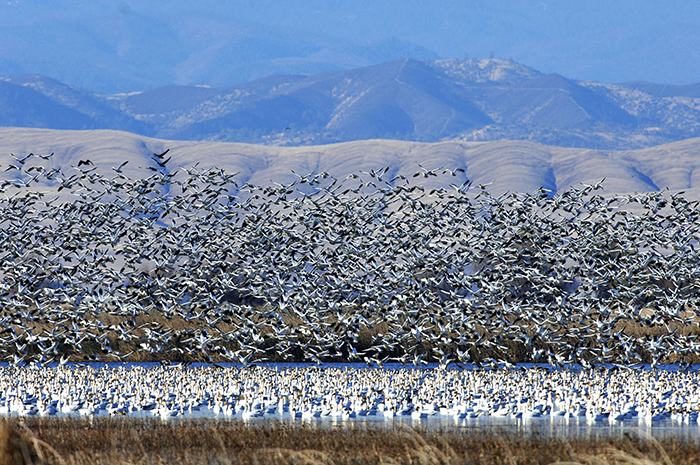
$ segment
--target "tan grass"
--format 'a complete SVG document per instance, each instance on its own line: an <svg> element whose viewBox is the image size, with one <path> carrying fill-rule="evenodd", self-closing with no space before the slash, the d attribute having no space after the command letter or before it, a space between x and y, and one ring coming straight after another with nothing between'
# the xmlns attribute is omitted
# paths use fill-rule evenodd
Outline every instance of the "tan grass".
<svg viewBox="0 0 700 465"><path fill-rule="evenodd" d="M5 421L0 421L0 465L20 465L24 463L24 460L22 456L22 450L21 439L14 429Z"/></svg>
<svg viewBox="0 0 700 465"><path fill-rule="evenodd" d="M172 463L185 464L298 464L321 465L344 464L387 464L444 465L467 464L494 465L557 464L608 465L671 465L700 464L700 450L697 442L671 438L660 440L642 437L631 437L600 439L563 439L494 431L426 430L404 427L386 428L357 424L337 427L298 423L265 422L246 424L234 421L206 420L166 421L122 418L70 419L28 418L23 421L13 419L0 423L0 464L24 464L91 465Z"/></svg>
<svg viewBox="0 0 700 465"><path fill-rule="evenodd" d="M0 418L0 465L40 465L54 463L62 465L66 465L66 463L60 455L54 448L44 441L40 439L22 422L9 422Z"/></svg>

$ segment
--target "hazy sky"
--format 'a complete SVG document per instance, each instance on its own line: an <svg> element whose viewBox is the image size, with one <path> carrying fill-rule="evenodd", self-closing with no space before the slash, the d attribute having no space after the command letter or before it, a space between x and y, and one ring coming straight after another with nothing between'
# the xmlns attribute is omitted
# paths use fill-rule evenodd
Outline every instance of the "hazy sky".
<svg viewBox="0 0 700 465"><path fill-rule="evenodd" d="M318 64L321 57L334 54L327 67L339 67L366 64L369 59L350 56L343 65L340 43L360 46L391 38L410 42L446 58L493 56L512 59L543 72L557 72L569 78L613 82L641 80L680 85L700 81L700 2L640 0L587 0L582 2L543 0L495 0L475 1L453 0L349 0L345 1L293 0L282 1L264 0L237 1L71 0L1 0L0 15L0 74L37 73L64 79L78 79L77 66L92 64L83 71L88 73L111 68L144 74L137 83L160 84L139 70L151 62L169 76L189 66L202 68L196 79L205 81L214 64L203 62L206 52L210 61L230 60L228 67L242 66L236 57L242 43L235 35L245 29L248 36L246 66L251 66L257 55L266 64L245 75L256 76L266 72L304 71L310 60L309 73L324 68ZM266 34L276 35L270 54L265 49ZM290 57L297 59L304 54L304 64L279 61ZM220 55L228 45L232 51Z"/></svg>
<svg viewBox="0 0 700 465"><path fill-rule="evenodd" d="M700 81L700 2L672 0L587 0L583 1L561 0L465 0L279 1L261 0L234 2L223 8L221 1L206 0L197 4L202 11L217 12L246 21L290 27L354 41L373 40L393 36L410 41L434 51L445 58L461 57L465 54L477 57L487 57L492 52L499 57L512 57L517 61L544 71L556 71L569 77L604 81L643 80L683 83ZM145 11L157 15L159 7L144 7ZM182 6L182 11L189 10L190 6Z"/></svg>

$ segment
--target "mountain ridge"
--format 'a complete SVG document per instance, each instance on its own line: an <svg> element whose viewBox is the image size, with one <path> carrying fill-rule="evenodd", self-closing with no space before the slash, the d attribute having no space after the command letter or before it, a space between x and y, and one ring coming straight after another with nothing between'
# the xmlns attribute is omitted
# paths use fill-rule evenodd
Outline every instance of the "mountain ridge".
<svg viewBox="0 0 700 465"><path fill-rule="evenodd" d="M233 86L221 87L172 85L146 91L123 94L101 95L37 75L2 78L6 102L13 101L12 91L18 94L30 89L36 92L28 102L25 113L34 117L1 121L4 126L52 127L49 112L64 111L61 129L111 129L124 130L151 137L188 140L237 141L270 145L301 146L377 138L434 142L451 140L478 141L507 139L532 141L544 144L610 150L621 150L647 147L700 136L700 90L700 84L672 87L646 83L606 84L588 81L575 81L555 73L545 74L509 60L444 60L422 61L402 59L360 68L330 71L312 75L276 75ZM9 114L9 103L0 109ZM40 95L52 101L50 106Z"/></svg>

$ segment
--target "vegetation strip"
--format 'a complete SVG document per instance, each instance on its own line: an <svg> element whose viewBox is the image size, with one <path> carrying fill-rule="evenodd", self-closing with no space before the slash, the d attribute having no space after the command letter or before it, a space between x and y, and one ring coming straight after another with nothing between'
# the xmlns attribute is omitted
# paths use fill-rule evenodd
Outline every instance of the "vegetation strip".
<svg viewBox="0 0 700 465"><path fill-rule="evenodd" d="M0 463L35 463L85 464L208 463L291 463L364 464L395 463L432 464L549 464L559 462L638 464L700 464L700 450L696 443L672 438L657 440L629 435L619 438L593 439L561 439L493 432L415 430L411 429L385 429L368 427L316 428L306 425L294 426L278 423L247 425L239 422L209 421L165 422L154 420L116 419L30 419L0 422Z"/></svg>

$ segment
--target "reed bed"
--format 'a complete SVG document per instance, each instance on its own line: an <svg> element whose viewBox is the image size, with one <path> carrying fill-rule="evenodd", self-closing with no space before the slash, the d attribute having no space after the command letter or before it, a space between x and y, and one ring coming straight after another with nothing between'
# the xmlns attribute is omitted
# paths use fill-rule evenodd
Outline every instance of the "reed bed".
<svg viewBox="0 0 700 465"><path fill-rule="evenodd" d="M216 420L168 421L123 418L67 419L28 418L0 420L0 465L51 464L71 465L152 464L406 464L551 464L555 463L608 464L700 464L700 451L696 442L674 438L658 440L628 435L622 438L593 439L562 439L519 434L502 434L492 431L425 430L406 428L387 429L362 425L333 428L275 422L252 424Z"/></svg>

